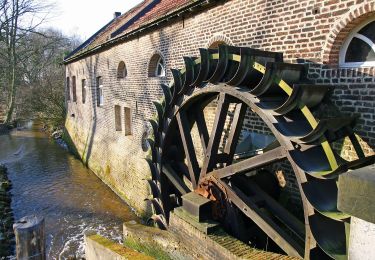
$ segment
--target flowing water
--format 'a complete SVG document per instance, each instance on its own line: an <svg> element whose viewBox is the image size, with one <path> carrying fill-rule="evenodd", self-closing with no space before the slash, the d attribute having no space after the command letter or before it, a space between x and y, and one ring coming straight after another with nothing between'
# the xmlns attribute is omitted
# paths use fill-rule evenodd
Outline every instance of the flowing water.
<svg viewBox="0 0 375 260"><path fill-rule="evenodd" d="M0 135L0 163L7 165L9 177L13 184L12 192L12 208L14 212L15 220L27 215L35 215L44 217L48 259L65 259L71 256L84 257L84 232L91 230L120 242L122 238L122 222L130 220L136 220L137 218L128 205L121 200L88 169L77 159L39 130L37 125L29 123L24 130L16 130L7 135Z"/></svg>

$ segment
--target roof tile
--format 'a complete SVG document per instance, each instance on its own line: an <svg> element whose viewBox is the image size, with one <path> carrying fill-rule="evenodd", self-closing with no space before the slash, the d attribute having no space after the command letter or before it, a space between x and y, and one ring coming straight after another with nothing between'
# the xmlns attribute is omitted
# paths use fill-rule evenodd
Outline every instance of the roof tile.
<svg viewBox="0 0 375 260"><path fill-rule="evenodd" d="M193 0L144 0L144 1L112 21L109 25L92 40L85 46L80 46L71 53L75 55L94 48L95 47L106 42L111 39L111 34L117 31L124 25L129 22L128 27L114 37L120 37L125 34L137 29L142 26L153 21L158 19L174 11L179 9L184 6L195 1ZM154 4L151 9L143 13L151 4ZM134 22L130 21L135 18Z"/></svg>

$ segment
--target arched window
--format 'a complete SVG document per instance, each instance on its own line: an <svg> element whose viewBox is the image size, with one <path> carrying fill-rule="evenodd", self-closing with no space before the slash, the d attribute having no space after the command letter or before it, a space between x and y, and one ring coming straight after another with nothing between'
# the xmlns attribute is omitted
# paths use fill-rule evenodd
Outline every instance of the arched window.
<svg viewBox="0 0 375 260"><path fill-rule="evenodd" d="M151 59L149 65L148 71L149 77L164 77L165 75L165 66L163 58L158 54L154 54Z"/></svg>
<svg viewBox="0 0 375 260"><path fill-rule="evenodd" d="M223 41L216 41L212 43L211 43L209 47L211 49L218 49L219 47L219 45L227 45L227 43Z"/></svg>
<svg viewBox="0 0 375 260"><path fill-rule="evenodd" d="M360 25L354 30L352 32L344 43L340 51L340 66L347 67L362 67L375 66L375 21L373 20Z"/></svg>
<svg viewBox="0 0 375 260"><path fill-rule="evenodd" d="M117 74L117 78L122 79L120 78L125 78L127 76L127 72L125 63L124 61L120 61L119 66L118 64Z"/></svg>

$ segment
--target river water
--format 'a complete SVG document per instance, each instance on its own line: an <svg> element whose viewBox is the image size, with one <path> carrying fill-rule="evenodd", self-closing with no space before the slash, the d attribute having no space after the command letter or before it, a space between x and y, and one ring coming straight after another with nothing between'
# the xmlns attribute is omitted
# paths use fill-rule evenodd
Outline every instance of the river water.
<svg viewBox="0 0 375 260"><path fill-rule="evenodd" d="M0 135L0 163L7 165L9 177L13 184L12 193L12 208L14 212L15 220L27 215L37 215L45 218L45 227L48 259L66 259L72 256L84 257L84 232L91 230L117 241L122 241L122 222L138 219L128 205L121 200L88 169L78 160L67 151L52 140L39 130L37 125L30 124L23 130L16 130L7 135Z"/></svg>

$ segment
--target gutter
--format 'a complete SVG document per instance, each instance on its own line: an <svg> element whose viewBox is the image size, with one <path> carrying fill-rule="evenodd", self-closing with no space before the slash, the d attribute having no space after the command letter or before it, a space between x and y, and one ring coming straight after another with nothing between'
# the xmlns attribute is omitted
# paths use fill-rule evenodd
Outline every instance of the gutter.
<svg viewBox="0 0 375 260"><path fill-rule="evenodd" d="M207 7L216 3L221 2L228 1L226 0L196 0L191 4L189 4L181 8L171 12L167 14L148 23L143 25L136 29L116 38L110 40L104 43L98 45L93 48L79 54L75 56L64 59L63 64L67 65L68 64L93 54L98 53L117 44L119 44L140 33L158 26L162 23L167 22L175 18L181 17L183 15L187 13L191 13L202 7Z"/></svg>

